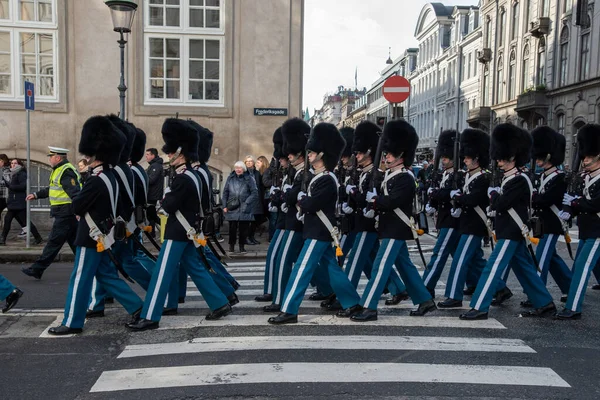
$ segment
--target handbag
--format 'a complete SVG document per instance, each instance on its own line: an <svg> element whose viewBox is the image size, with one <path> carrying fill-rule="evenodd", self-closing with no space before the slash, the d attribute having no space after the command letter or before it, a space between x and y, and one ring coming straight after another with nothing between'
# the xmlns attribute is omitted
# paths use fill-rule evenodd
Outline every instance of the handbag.
<svg viewBox="0 0 600 400"><path fill-rule="evenodd" d="M240 207L241 204L239 198L235 197L233 198L228 199L226 206L227 209L230 210L234 210Z"/></svg>

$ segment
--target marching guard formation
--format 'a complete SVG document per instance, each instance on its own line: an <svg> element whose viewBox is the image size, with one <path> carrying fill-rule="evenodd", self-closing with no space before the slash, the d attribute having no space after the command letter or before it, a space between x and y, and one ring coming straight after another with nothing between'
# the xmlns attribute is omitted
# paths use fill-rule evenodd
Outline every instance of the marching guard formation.
<svg viewBox="0 0 600 400"><path fill-rule="evenodd" d="M382 129L368 120L351 129L320 122L312 128L300 118L291 118L274 132L269 211L277 213L276 230L267 253L263 293L254 300L268 303L262 310L279 314L268 319L271 324L297 323L300 307L309 284L317 288L308 300L321 301L321 308L358 323L376 320L382 293L390 293L385 305L395 305L410 299L415 306L409 315L418 317L442 308L463 308L464 296L471 296L470 310L460 315L463 320L487 319L490 306L500 304L514 295L506 283L511 270L525 291L522 317L547 317L565 320L580 319L590 273L599 275L600 243L600 125L589 124L580 129L569 174L563 168L566 148L565 137L548 127L538 127L530 133L509 123L496 126L491 135L475 129L441 131L437 144L434 170L427 189L428 201L420 210L417 200L417 182L412 170L418 143L417 131L403 119L389 121ZM61 196L58 206L68 204L77 218L74 240L75 261L67 294L62 324L48 330L53 336L82 332L86 318L104 317L104 303L110 298L116 299L132 317L126 325L132 332L158 328L162 315L177 314L178 304L185 302L188 275L211 310L205 318L212 321L227 316L239 301L236 292L240 285L228 272L220 253L225 254L215 237L211 175L208 166L214 133L191 120L168 118L162 126L163 152L169 156L169 184L155 210L167 218L162 247L154 239L147 221L148 177L140 165L146 142L145 132L111 114L89 118L83 127L78 150L89 163L89 173L78 193ZM422 277L409 256L409 246L415 243L425 264L419 238L426 229L418 215L426 213L435 218L438 238ZM24 293L0 275L0 298L6 299L3 313L14 307ZM443 301L435 304L435 287L451 255L452 259ZM562 292L560 311L545 285L550 273ZM574 262L571 270L555 249L562 235ZM573 258L568 229L575 221L579 229L577 252ZM146 293L143 301L124 280L138 284ZM482 242L490 237L492 254L485 260ZM357 290L362 273L369 279L361 297ZM160 251L157 258L142 244L147 240ZM61 192L60 178L56 178L56 194ZM42 277L35 270L27 275Z"/></svg>

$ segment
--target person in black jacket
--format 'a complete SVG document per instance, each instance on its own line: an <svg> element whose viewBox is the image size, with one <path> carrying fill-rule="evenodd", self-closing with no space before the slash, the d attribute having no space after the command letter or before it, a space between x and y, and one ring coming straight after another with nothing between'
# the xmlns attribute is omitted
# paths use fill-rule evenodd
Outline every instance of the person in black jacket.
<svg viewBox="0 0 600 400"><path fill-rule="evenodd" d="M489 175L486 171L489 165L489 151L490 139L488 134L480 130L472 129L465 129L460 136L460 152L467 170L462 189L453 193L453 199L460 210L458 231L460 235L459 242L455 251L451 268L447 281L445 294L446 300L438 303L438 308L453 308L462 307L463 295L463 288L468 279L468 274L472 274L475 288L486 262L481 245L482 239L490 234L488 227L488 219L485 211L490 203L487 193L489 185Z"/></svg>
<svg viewBox="0 0 600 400"><path fill-rule="evenodd" d="M304 244L299 257L292 271L281 306L281 312L278 316L269 318L268 322L272 324L281 324L296 323L298 311L306 290L314 273L317 268L327 268L331 286L344 309L357 309L359 297L344 271L338 264L336 257L340 257L339 232L335 227L335 205L338 199L338 182L331 172L337 164L345 145L345 141L335 126L327 123L319 123L313 129L306 145L309 160L316 174L307 187L307 193L300 191L297 196L299 211L305 224L303 234ZM336 246L335 252L332 246L332 241Z"/></svg>
<svg viewBox="0 0 600 400"><path fill-rule="evenodd" d="M255 236L258 226L262 224L265 220L263 204L262 205L264 191L264 187L262 183L261 175L260 171L256 168L256 163L254 157L251 155L247 155L244 162L246 170L245 173L252 177L257 189L257 195L253 202L253 210L254 218L249 224L247 237L244 244L251 245L256 245L261 244L255 238Z"/></svg>
<svg viewBox="0 0 600 400"><path fill-rule="evenodd" d="M148 208L147 210L149 223L152 228L152 234L155 235L156 225L160 225L160 220L156 212L156 202L163 198L164 184L164 178L163 159L158 156L158 152L156 148L147 148L145 155L146 161L150 164L146 172L149 180L148 191Z"/></svg>
<svg viewBox="0 0 600 400"><path fill-rule="evenodd" d="M79 152L90 158L91 174L78 195L72 201L73 212L79 217L77 233L75 241L76 248L75 263L70 279L62 324L49 329L48 333L52 335L63 335L81 333L85 320L86 311L92 292L94 278L113 297L122 304L135 322L140 316L142 302L129 285L119 278L108 253L113 243L113 229L116 218L116 195L118 186L111 165L116 165L126 141L124 134L112 124L108 118L103 116L95 116L88 119L84 124L79 145Z"/></svg>
<svg viewBox="0 0 600 400"><path fill-rule="evenodd" d="M7 208L7 212L5 216L3 229L0 238L0 245L4 245L12 224L13 219L17 220L21 227L25 227L27 222L26 209L27 171L22 161L18 159L13 159L10 164L10 180L6 180L4 176L1 177L8 189ZM30 226L31 232L34 238L34 244L41 244L43 240L36 227L31 221Z"/></svg>
<svg viewBox="0 0 600 400"><path fill-rule="evenodd" d="M6 208L6 203L8 195L8 191L7 184L10 180L10 162L6 154L0 154L0 215Z"/></svg>
<svg viewBox="0 0 600 400"><path fill-rule="evenodd" d="M520 316L539 317L551 315L556 311L556 307L542 280L537 273L533 260L527 249L529 234L527 225L532 192L533 188L528 176L520 170L530 159L530 152L532 145L531 135L526 131L511 124L499 124L493 131L491 141L490 156L497 161L504 174L501 187L492 187L488 189L491 210L496 212L495 221L497 244L488 260L471 301L471 310L460 315L460 319L467 320L487 319L489 310L499 279L510 265L535 309Z"/></svg>

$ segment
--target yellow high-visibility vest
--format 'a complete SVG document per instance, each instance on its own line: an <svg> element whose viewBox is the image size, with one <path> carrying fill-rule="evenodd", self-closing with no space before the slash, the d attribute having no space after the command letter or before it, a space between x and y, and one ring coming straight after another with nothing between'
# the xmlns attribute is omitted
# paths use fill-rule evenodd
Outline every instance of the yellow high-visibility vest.
<svg viewBox="0 0 600 400"><path fill-rule="evenodd" d="M66 163L58 168L54 169L50 177L49 198L51 206L61 205L65 204L69 204L72 202L68 195L64 190L61 183L61 179L64 172L68 169L70 169L74 171L76 175L76 182L74 178L72 182L73 186L78 185L80 186L80 177L78 172L74 166L70 163Z"/></svg>

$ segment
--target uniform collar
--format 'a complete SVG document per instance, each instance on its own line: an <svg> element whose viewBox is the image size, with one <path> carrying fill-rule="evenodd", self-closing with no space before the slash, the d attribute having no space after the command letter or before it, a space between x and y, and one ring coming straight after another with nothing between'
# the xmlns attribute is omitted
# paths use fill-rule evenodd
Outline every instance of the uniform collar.
<svg viewBox="0 0 600 400"><path fill-rule="evenodd" d="M177 174L181 174L184 173L187 169L187 165L185 164L183 164L179 166L175 169L175 173Z"/></svg>
<svg viewBox="0 0 600 400"><path fill-rule="evenodd" d="M325 166L322 167L318 169L315 169L314 172L315 175L326 172L326 170Z"/></svg>
<svg viewBox="0 0 600 400"><path fill-rule="evenodd" d="M374 165L372 162L371 164L370 164L366 166L361 169L363 173L364 172L368 172L373 169Z"/></svg>
<svg viewBox="0 0 600 400"><path fill-rule="evenodd" d="M91 174L93 176L98 176L104 170L104 166L105 165L101 164L92 169Z"/></svg>

